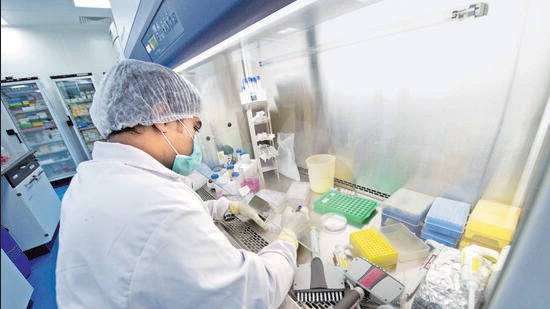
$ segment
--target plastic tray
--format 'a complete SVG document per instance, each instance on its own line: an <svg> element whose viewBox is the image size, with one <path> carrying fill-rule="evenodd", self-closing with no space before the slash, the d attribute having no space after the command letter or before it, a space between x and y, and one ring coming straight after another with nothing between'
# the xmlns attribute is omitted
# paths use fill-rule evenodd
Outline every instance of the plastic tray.
<svg viewBox="0 0 550 309"><path fill-rule="evenodd" d="M330 213L328 212L335 213L342 215L347 218L349 224L359 227L361 227L369 221L372 217L373 213L377 207L378 203L372 200L357 196L347 196L334 189L331 189L313 202L314 207L314 211L321 214Z"/></svg>
<svg viewBox="0 0 550 309"><path fill-rule="evenodd" d="M404 221L402 217L397 217L392 213L388 214L387 212L387 208L382 209L382 215L381 222L383 226L391 224L395 222L404 224L412 233L417 234L420 230L420 224L418 221L416 224L412 224L408 222Z"/></svg>
<svg viewBox="0 0 550 309"><path fill-rule="evenodd" d="M413 226L419 225L426 215L435 197L429 195L413 191L405 188L402 188L398 190L383 202L381 203L381 207L383 207L383 214L390 216L399 221L408 223Z"/></svg>
<svg viewBox="0 0 550 309"><path fill-rule="evenodd" d="M443 234L454 237L459 237L463 233L466 222L471 206L470 204L461 202L439 197L436 197L427 214L425 220L425 224L429 225L431 229Z"/></svg>
<svg viewBox="0 0 550 309"><path fill-rule="evenodd" d="M356 250L355 254L361 255L373 263L381 267L390 268L397 264L398 252L388 241L379 230L373 227L371 228L350 233L350 242Z"/></svg>
<svg viewBox="0 0 550 309"><path fill-rule="evenodd" d="M426 257L429 251L429 246L414 234L402 223L393 223L382 227L381 230L382 234L386 237L389 242L398 252L398 258L400 262L403 262L416 259L422 259Z"/></svg>

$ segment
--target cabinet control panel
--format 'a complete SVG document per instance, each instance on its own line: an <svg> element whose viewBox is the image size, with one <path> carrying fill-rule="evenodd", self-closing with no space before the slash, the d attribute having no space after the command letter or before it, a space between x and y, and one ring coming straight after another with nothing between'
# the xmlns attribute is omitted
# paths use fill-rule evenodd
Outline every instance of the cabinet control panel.
<svg viewBox="0 0 550 309"><path fill-rule="evenodd" d="M31 174L40 167L36 158L31 154L12 167L7 171L6 170L5 176L9 183L12 188L16 187L22 182Z"/></svg>

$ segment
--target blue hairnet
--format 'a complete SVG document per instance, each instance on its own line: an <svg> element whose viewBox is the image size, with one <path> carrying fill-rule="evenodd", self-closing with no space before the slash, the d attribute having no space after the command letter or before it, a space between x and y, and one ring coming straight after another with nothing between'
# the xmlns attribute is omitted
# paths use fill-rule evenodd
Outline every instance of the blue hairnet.
<svg viewBox="0 0 550 309"><path fill-rule="evenodd" d="M172 70L158 64L130 59L126 59L117 62L105 75L96 91L90 111L91 118L98 131L106 138L111 132L140 125L149 126L155 123L163 123L185 118L199 117L201 102L199 94L195 87L184 78Z"/></svg>

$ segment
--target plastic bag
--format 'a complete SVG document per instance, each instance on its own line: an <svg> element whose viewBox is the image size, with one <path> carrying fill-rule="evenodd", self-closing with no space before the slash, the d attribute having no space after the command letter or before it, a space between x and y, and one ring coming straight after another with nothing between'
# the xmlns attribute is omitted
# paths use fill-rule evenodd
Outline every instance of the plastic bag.
<svg viewBox="0 0 550 309"><path fill-rule="evenodd" d="M279 173L292 179L300 182L300 177L296 163L295 159L294 146L294 133L278 133L278 147L279 145L278 154L278 159Z"/></svg>

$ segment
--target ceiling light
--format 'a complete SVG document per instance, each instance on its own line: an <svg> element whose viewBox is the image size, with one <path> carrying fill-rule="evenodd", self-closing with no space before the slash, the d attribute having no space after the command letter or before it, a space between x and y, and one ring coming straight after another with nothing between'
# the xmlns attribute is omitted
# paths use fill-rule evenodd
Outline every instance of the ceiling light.
<svg viewBox="0 0 550 309"><path fill-rule="evenodd" d="M75 7L97 8L111 8L110 1L108 0L73 0Z"/></svg>

